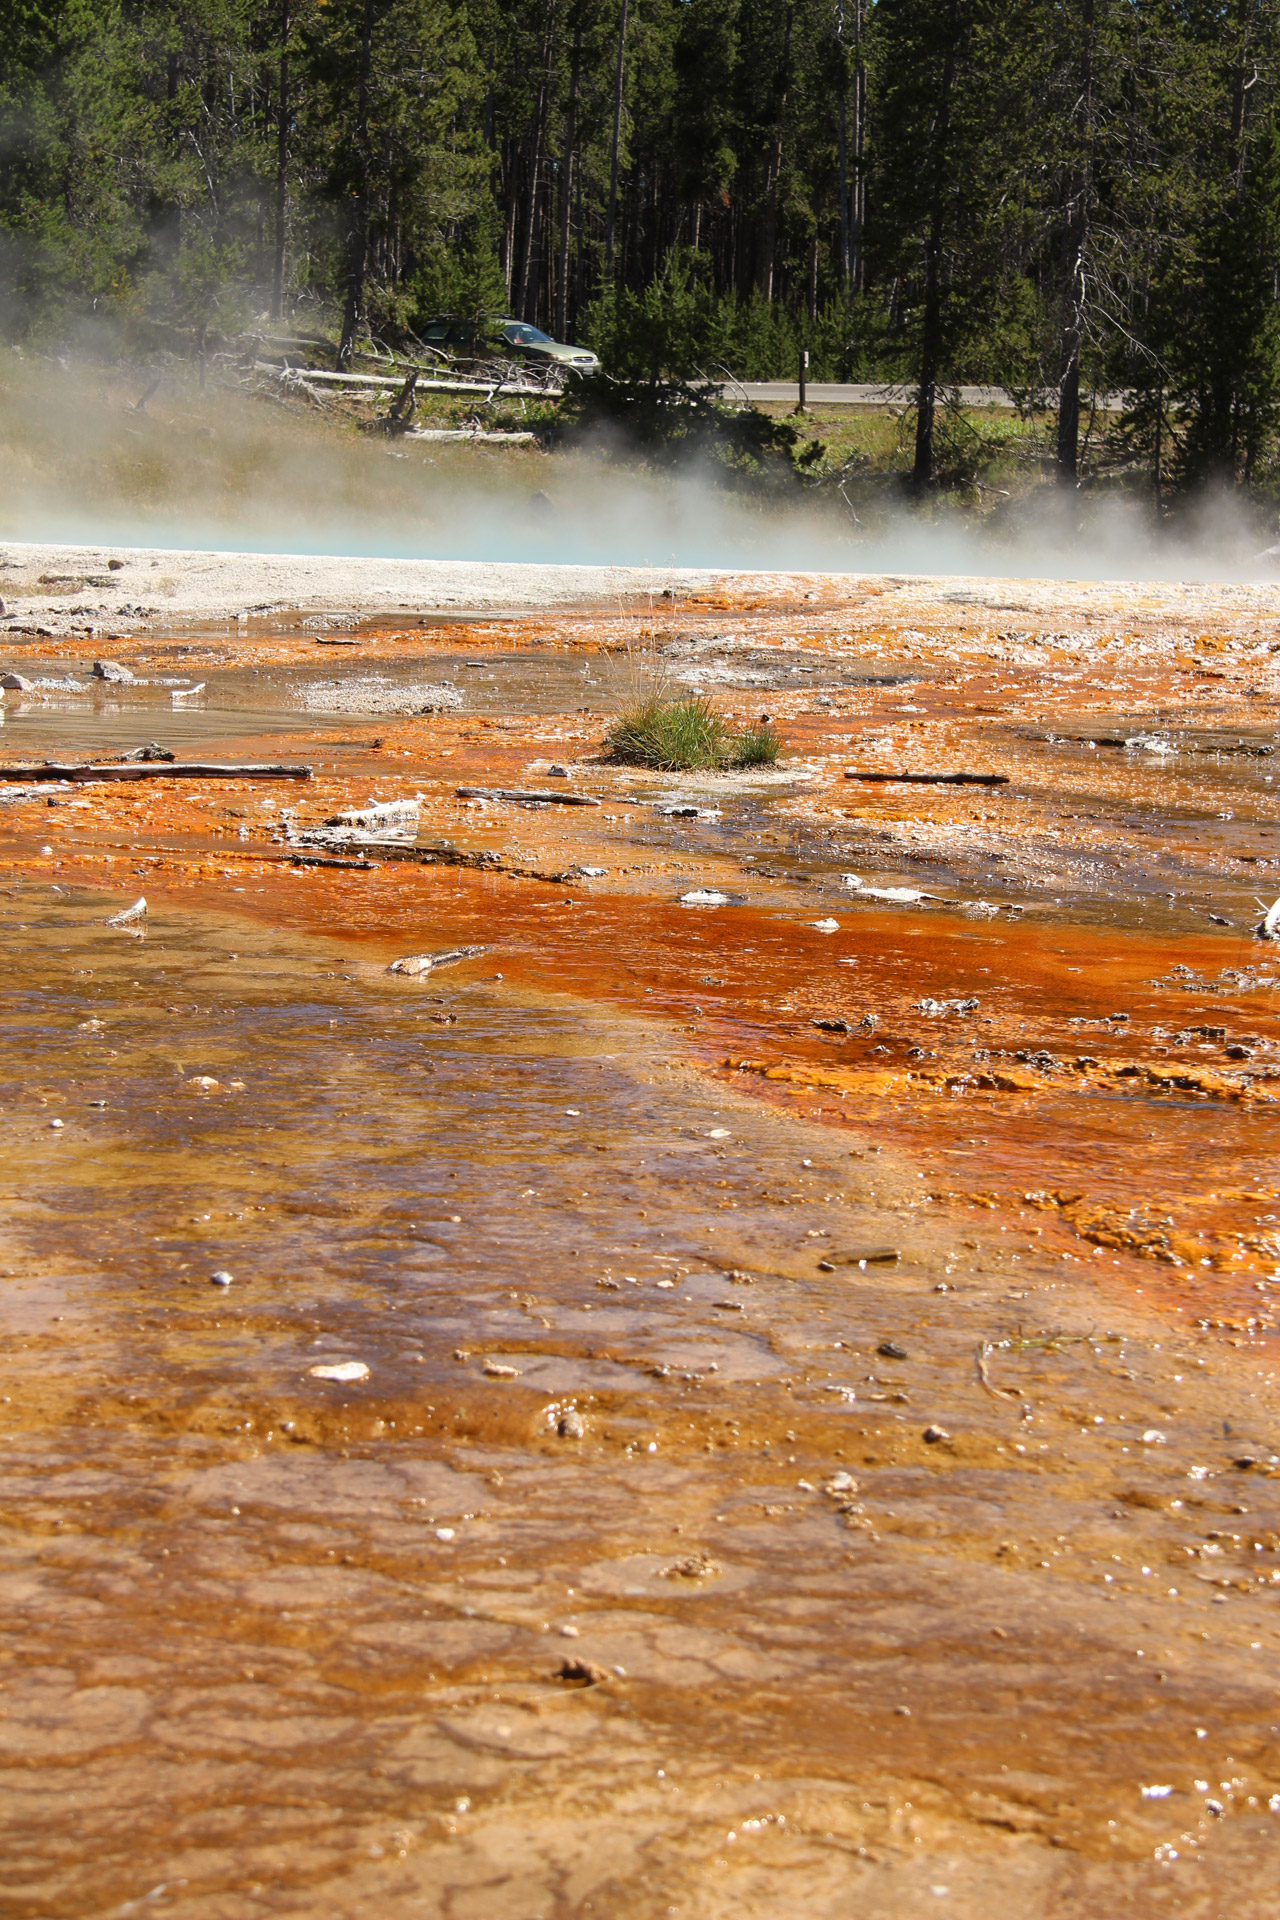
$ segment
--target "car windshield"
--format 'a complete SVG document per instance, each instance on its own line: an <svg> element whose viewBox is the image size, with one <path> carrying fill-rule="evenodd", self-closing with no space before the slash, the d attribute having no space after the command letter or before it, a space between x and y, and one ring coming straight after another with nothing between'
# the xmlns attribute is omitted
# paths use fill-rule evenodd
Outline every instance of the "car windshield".
<svg viewBox="0 0 1280 1920"><path fill-rule="evenodd" d="M523 323L510 323L504 329L504 338L511 344L525 345L554 344L550 337L534 326Z"/></svg>

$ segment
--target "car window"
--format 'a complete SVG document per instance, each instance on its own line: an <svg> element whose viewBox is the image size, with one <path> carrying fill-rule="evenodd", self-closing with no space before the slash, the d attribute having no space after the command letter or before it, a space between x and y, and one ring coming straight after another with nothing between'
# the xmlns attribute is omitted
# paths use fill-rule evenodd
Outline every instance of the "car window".
<svg viewBox="0 0 1280 1920"><path fill-rule="evenodd" d="M438 323L427 327L423 336L424 340L428 343L437 344L443 342L448 335L449 329L447 323Z"/></svg>
<svg viewBox="0 0 1280 1920"><path fill-rule="evenodd" d="M508 343L515 345L526 345L553 344L550 337L534 326L523 323L510 323L503 330L503 334Z"/></svg>

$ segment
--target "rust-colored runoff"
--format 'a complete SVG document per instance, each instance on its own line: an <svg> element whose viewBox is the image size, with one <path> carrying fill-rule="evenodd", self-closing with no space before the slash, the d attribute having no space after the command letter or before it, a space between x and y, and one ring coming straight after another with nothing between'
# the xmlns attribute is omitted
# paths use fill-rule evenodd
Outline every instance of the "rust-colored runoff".
<svg viewBox="0 0 1280 1920"><path fill-rule="evenodd" d="M815 603L716 594L645 614L361 631L359 647L319 651L313 631L195 636L204 703L172 716L145 691L6 698L5 761L92 757L160 741L189 758L307 763L314 777L290 792L193 780L43 789L5 802L4 1320L8 1658L3 1668L5 1886L15 1913L508 1915L872 1915L1135 1912L1269 1914L1280 1776L1272 1685L1280 1543L1271 1298L1280 1279L1280 949L1252 931L1280 887L1270 637L1247 612L1222 628L1090 594L1020 628L890 583L826 584ZM786 742L777 774L658 776L600 759L626 647L750 721L767 711ZM418 805L389 843L333 839L334 815L393 799ZM844 767L1006 775L992 788L844 782ZM458 788L545 792L554 782L602 801L593 809L466 799ZM177 642L157 633L112 649L145 680ZM398 714L387 687L453 686L459 704ZM65 668L76 642L11 649L27 675ZM345 712L306 710L308 677L350 688Z"/></svg>

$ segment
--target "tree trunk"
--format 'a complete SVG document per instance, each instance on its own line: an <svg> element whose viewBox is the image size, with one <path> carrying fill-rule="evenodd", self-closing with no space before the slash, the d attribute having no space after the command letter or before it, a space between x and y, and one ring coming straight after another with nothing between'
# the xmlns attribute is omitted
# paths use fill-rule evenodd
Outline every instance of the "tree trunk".
<svg viewBox="0 0 1280 1920"><path fill-rule="evenodd" d="M944 234L944 196L950 157L948 151L951 98L957 62L958 0L951 0L948 10L947 35L931 161L930 217L925 257L925 284L917 397L917 419L914 459L911 486L918 493L933 485L935 474L935 427L936 393L942 358L942 250Z"/></svg>
<svg viewBox="0 0 1280 1920"><path fill-rule="evenodd" d="M516 176L517 168L517 155L512 143L504 140L504 156L503 175L506 186L502 247L502 269L508 306L511 301L515 261L515 249L518 191Z"/></svg>
<svg viewBox="0 0 1280 1920"><path fill-rule="evenodd" d="M837 25L836 32L840 72L837 123L838 198L839 204L839 276L841 285L847 292L851 281L851 236L847 120L847 73L845 67L844 22L844 0L837 0Z"/></svg>
<svg viewBox="0 0 1280 1920"><path fill-rule="evenodd" d="M289 39L291 27L290 0L282 0L280 37L279 86L277 114L277 150L273 279L272 284L271 319L278 322L282 316L286 250L287 176L289 145Z"/></svg>
<svg viewBox="0 0 1280 1920"><path fill-rule="evenodd" d="M581 62L582 29L579 21L575 26L561 180L559 269L558 278L556 324L557 338L567 339L568 329L570 233L571 223L571 200L577 131L577 119Z"/></svg>
<svg viewBox="0 0 1280 1920"><path fill-rule="evenodd" d="M533 318L527 310L530 297L530 273L538 222L544 136L551 81L552 52L554 36L554 3L547 6L542 53L542 75L536 108L528 204L519 281L515 299L515 310L518 318L529 320Z"/></svg>
<svg viewBox="0 0 1280 1920"><path fill-rule="evenodd" d="M368 125L372 40L375 0L364 0L356 118L357 190L349 246L348 285L342 330L337 359L338 371L348 371L357 332L365 319L365 285L368 263L370 214L371 168Z"/></svg>
<svg viewBox="0 0 1280 1920"><path fill-rule="evenodd" d="M1080 400L1080 361L1087 303L1086 252L1091 224L1093 79L1095 0L1083 0L1081 19L1082 30L1075 119L1078 150L1068 184L1063 293L1064 315L1060 339L1060 370L1056 462L1058 484L1074 489L1078 482L1078 452Z"/></svg>
<svg viewBox="0 0 1280 1920"><path fill-rule="evenodd" d="M866 108L867 78L863 55L863 0L854 0L854 117L853 134L852 203L850 214L850 286L855 294L864 291L863 242L866 192L865 181Z"/></svg>
<svg viewBox="0 0 1280 1920"><path fill-rule="evenodd" d="M605 275L608 280L612 275L615 241L618 188L620 139L624 94L625 62L625 49L629 7L629 0L621 0L620 7L615 80L614 107L611 146L610 179L605 232Z"/></svg>
<svg viewBox="0 0 1280 1920"><path fill-rule="evenodd" d="M789 89L794 6L788 5L781 62L775 85L774 135L767 178L766 208L761 249L757 264L757 284L766 301L772 302L780 206L780 180L784 150L784 121Z"/></svg>
<svg viewBox="0 0 1280 1920"><path fill-rule="evenodd" d="M844 35L846 28L845 0L837 0L837 40L840 51L840 87L838 104L837 147L839 215L839 278L844 291L859 292L862 286L862 232L864 220L865 75L862 54L863 0L852 0L853 32L852 57L852 130L849 125L850 72Z"/></svg>

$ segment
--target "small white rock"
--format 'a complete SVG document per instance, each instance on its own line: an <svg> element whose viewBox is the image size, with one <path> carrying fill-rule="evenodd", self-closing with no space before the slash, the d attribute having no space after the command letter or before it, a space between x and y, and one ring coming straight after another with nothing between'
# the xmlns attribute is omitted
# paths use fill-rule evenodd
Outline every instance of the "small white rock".
<svg viewBox="0 0 1280 1920"><path fill-rule="evenodd" d="M455 1529L448 1527L440 1527L435 1530L435 1537L440 1541L446 1543L453 1541L456 1536Z"/></svg>
<svg viewBox="0 0 1280 1920"><path fill-rule="evenodd" d="M231 1273L223 1268L210 1274L210 1284L223 1288L229 1287L233 1282L233 1277Z"/></svg>
<svg viewBox="0 0 1280 1920"><path fill-rule="evenodd" d="M310 1376L318 1379L343 1383L360 1381L368 1378L370 1369L363 1361L345 1361L336 1363L328 1363L315 1366L308 1370Z"/></svg>

